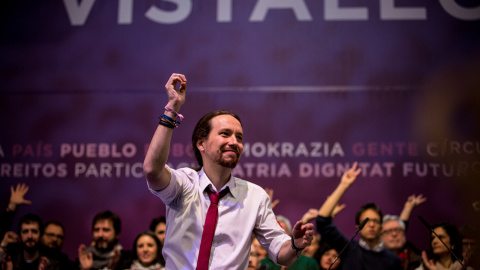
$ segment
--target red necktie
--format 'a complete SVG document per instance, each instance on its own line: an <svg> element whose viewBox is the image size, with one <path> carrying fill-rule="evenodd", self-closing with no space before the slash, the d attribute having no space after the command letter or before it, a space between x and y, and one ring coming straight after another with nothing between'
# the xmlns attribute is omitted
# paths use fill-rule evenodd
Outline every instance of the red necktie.
<svg viewBox="0 0 480 270"><path fill-rule="evenodd" d="M196 270L208 270L211 247L216 227L218 216L218 203L221 198L228 192L228 188L225 189L218 193L211 192L210 188L206 188L209 195L211 203L208 209L205 222L204 229L202 235L197 265Z"/></svg>

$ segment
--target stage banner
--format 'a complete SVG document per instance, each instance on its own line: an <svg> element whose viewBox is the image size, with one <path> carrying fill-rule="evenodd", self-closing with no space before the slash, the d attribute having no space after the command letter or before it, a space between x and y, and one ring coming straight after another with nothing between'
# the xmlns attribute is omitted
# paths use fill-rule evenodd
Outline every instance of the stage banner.
<svg viewBox="0 0 480 270"><path fill-rule="evenodd" d="M180 112L186 119L174 130L168 163L173 168L196 167L191 145L191 133L200 117L213 110L224 109L237 113L243 121L244 153L233 175L274 190L274 199L281 200L273 211L296 222L311 208L318 208L338 184L343 173L356 161L363 172L340 202L347 206L334 220L346 235L353 235L355 229L354 216L361 204L376 202L386 214L399 214L411 194L423 194L428 200L412 212L407 238L422 249L428 248L430 236L416 216L420 215L430 222L449 221L459 226L478 222L480 162L480 31L480 4L476 1L443 0L429 1L405 0L358 1L344 0L232 0L198 1L187 0L115 1L88 0L38 1L6 0L1 3L0 150L0 196L3 210L10 197L10 187L24 182L30 187L26 197L33 204L19 206L12 230L21 216L29 212L39 214L44 221L58 220L66 226L64 251L74 260L77 256L78 245L92 241L91 223L95 213L109 209L122 218L121 244L129 250L137 234L147 229L152 219L165 214L165 205L148 191L142 168L145 153L167 102L164 85L172 73L183 73L188 79L186 101Z"/></svg>

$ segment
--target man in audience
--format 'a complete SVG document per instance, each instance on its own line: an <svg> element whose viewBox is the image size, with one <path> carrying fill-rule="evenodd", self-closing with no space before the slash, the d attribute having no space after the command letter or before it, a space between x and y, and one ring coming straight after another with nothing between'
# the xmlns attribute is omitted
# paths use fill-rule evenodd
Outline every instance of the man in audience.
<svg viewBox="0 0 480 270"><path fill-rule="evenodd" d="M47 222L45 225L44 234L42 235L41 242L44 247L54 250L59 251L61 251L63 245L64 235L64 229L63 225L59 222L55 221L50 221L52 222Z"/></svg>
<svg viewBox="0 0 480 270"><path fill-rule="evenodd" d="M385 248L398 255L402 262L403 269L416 269L421 263L421 252L410 242L406 238L406 233L408 226L409 219L414 208L425 202L426 198L422 194L418 195L413 194L408 197L400 216L391 215L387 215L383 218L382 229L382 241L384 244Z"/></svg>
<svg viewBox="0 0 480 270"><path fill-rule="evenodd" d="M380 238L381 236L382 212L378 206L373 203L369 203L362 206L357 213L355 219L357 227L368 217L368 221L360 232L361 238L359 242L354 241L350 242L348 238L343 235L332 221L331 215L341 198L354 182L356 178L360 173L362 169L357 169L357 162L352 167L344 173L338 186L326 200L319 210L317 220L317 229L323 240L336 249L340 253L348 245L341 256L343 269L361 269L376 270L393 269L398 270L402 269L400 259L394 254L384 248Z"/></svg>
<svg viewBox="0 0 480 270"><path fill-rule="evenodd" d="M459 232L462 239L462 256L464 261L464 265L472 267L475 269L480 269L480 258L476 251L476 244L478 240L479 235L478 234L478 228L474 228L474 227L469 225L465 225L459 228Z"/></svg>
<svg viewBox="0 0 480 270"><path fill-rule="evenodd" d="M115 214L110 211L104 211L99 213L94 217L92 225L92 231L93 241L92 245L87 247L83 243L79 247L79 253L78 257L79 263L81 269L102 269L106 268L111 269L119 269L130 254L123 250L118 241L121 230L121 221L118 215Z"/></svg>
<svg viewBox="0 0 480 270"><path fill-rule="evenodd" d="M63 245L64 238L65 234L65 230L63 225L57 221L50 221L45 224L44 232L41 238L41 253L47 257L49 262L49 269L55 268L56 269L75 269L76 265L73 261L69 260L68 255L61 252Z"/></svg>
<svg viewBox="0 0 480 270"><path fill-rule="evenodd" d="M43 232L43 223L40 217L34 214L28 214L20 218L18 225L18 229L20 242L16 242L17 236L13 233L8 231L2 242L2 249L6 250L6 252L11 259L13 265L13 269L30 270L38 270L42 262L44 268L46 263L42 261L40 250L40 238ZM1 259L5 258L3 255Z"/></svg>
<svg viewBox="0 0 480 270"><path fill-rule="evenodd" d="M417 249L409 242L407 242L406 235L406 227L404 221L397 216L389 215L385 215L383 218L381 238L385 248L398 255L402 262L403 269L415 269L420 265L421 261L421 252Z"/></svg>

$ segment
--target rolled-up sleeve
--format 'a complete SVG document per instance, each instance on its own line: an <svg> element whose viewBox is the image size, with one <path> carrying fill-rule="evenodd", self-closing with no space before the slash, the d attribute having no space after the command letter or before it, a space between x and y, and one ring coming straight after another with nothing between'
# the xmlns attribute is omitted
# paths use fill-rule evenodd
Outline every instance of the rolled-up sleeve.
<svg viewBox="0 0 480 270"><path fill-rule="evenodd" d="M189 174L181 169L177 170L172 169L167 166L171 173L171 178L169 184L164 189L160 190L155 190L151 189L147 182L148 189L156 196L162 200L164 204L170 206L175 205L181 195L184 188L185 183L184 179L189 179ZM187 182L193 182L187 180Z"/></svg>
<svg viewBox="0 0 480 270"><path fill-rule="evenodd" d="M270 200L266 192L264 196L262 193L262 200L259 207L259 212L257 218L257 223L254 232L258 240L267 252L270 259L276 264L278 264L278 255L281 249L285 242L290 241L290 236L288 236L283 228L281 227L276 218L271 207Z"/></svg>

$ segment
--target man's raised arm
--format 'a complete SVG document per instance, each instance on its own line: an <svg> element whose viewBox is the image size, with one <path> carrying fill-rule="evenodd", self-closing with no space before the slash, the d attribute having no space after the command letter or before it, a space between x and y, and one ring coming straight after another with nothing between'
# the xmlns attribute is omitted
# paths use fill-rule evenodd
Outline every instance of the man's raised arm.
<svg viewBox="0 0 480 270"><path fill-rule="evenodd" d="M354 182L356 178L360 173L362 169L357 169L357 162L355 162L351 168L343 174L342 178L338 186L326 200L319 210L317 215L324 217L328 217L332 216L332 213L335 208L344 194Z"/></svg>
<svg viewBox="0 0 480 270"><path fill-rule="evenodd" d="M185 100L186 84L186 77L182 74L173 73L165 86L168 99L168 102L165 108L164 116L160 117L160 122L150 143L143 165L143 170L150 188L154 190L160 190L165 188L169 183L171 177L171 173L165 166L168 158L173 129L178 123L180 115L178 113Z"/></svg>

